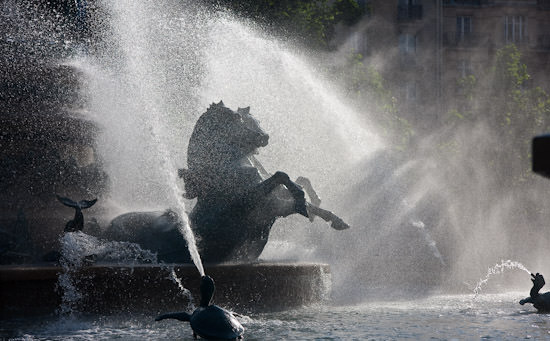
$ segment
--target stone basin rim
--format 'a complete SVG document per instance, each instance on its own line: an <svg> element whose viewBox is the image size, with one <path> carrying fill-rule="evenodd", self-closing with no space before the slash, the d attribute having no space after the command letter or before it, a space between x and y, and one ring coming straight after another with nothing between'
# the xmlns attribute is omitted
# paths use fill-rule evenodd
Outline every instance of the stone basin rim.
<svg viewBox="0 0 550 341"><path fill-rule="evenodd" d="M61 266L46 263L42 264L38 263L35 264L0 265L0 281L8 281L30 279L46 279L56 277L65 270ZM330 267L327 263L304 262L260 262L258 263L239 263L203 264L207 275L209 270L219 269L220 270L235 270L252 268L263 269L261 268L278 270L285 269L310 269L319 268L325 273L330 273ZM80 270L85 271L98 271L102 269L114 270L119 269L145 270L152 269L166 269L175 268L190 271L195 270L197 278L201 276L195 266L196 265L184 263L139 264L110 263L100 263L87 266L83 266ZM36 274L30 278L26 276L21 277L23 274Z"/></svg>

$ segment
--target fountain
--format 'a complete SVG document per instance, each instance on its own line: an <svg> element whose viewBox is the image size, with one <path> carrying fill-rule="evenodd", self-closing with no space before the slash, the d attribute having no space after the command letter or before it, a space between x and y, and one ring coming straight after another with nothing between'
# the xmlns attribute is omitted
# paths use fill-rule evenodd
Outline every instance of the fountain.
<svg viewBox="0 0 550 341"><path fill-rule="evenodd" d="M486 266L502 259L521 259L502 263L497 269L533 269L545 273L547 256L543 214L537 219L526 213L529 205L518 205L516 192L495 192L494 169L482 167L485 155L472 147L465 156L451 147L443 161L432 158L430 146L438 145L437 133L417 142L413 155L392 154L372 123L370 108L357 108L325 73L326 69L300 49L271 37L250 22L243 21L226 12L208 9L193 1L99 1L88 1L87 11L79 11L79 24L86 15L88 24L75 37L68 34L73 26L64 22L32 20L44 7L23 8L15 1L4 1L0 15L32 26L4 26L3 56L25 55L31 60L5 59L0 66L13 71L0 88L10 99L2 103L1 119L2 164L0 233L11 239L1 239L1 259L0 274L2 317L11 317L19 313L47 314L57 309L105 314L156 313L190 307L202 273L214 277L218 289L217 304L242 312L282 311L322 301L327 298L347 308L308 310L291 315L270 315L247 322L260 338L269 330L286 329L310 334L320 330L338 336L342 328L337 321L348 321L351 311L372 322L380 310L389 309L386 332L372 338L400 338L395 333L395 319L418 314L439 318L445 298L429 296L434 293L468 293L467 306L471 308L472 281L494 275ZM283 168L291 178L307 174L325 204L349 220L353 228L340 233L318 219L311 224L304 217L292 216L276 221L258 263L205 265L195 256L194 264L158 264L158 259L133 243L103 239L102 234L113 219L129 212L150 212L153 219L175 219L180 245L195 245L186 216L196 202L182 197L184 184L176 170L186 166L188 141L196 121L212 102L222 100L230 108L251 106L264 129L270 133L270 143L257 157L270 173ZM55 193L78 201L99 198L96 204L85 211L83 233L60 234L73 212L55 200ZM453 131L459 141L498 148L498 140L489 139L483 126ZM41 256L52 250L75 252L81 257L60 267L44 262ZM380 297L419 299L398 307L379 304ZM464 303L451 300L444 313L459 321L464 317L453 315ZM503 283L525 285L525 278L507 271ZM527 204L535 201L528 192L518 196ZM476 300L485 302L490 291L488 287ZM353 307L365 301L375 301L366 309ZM417 301L433 309L426 312ZM56 286L76 290L56 291Z"/></svg>
<svg viewBox="0 0 550 341"><path fill-rule="evenodd" d="M73 132L75 136L86 139L95 158L94 165L101 167L108 185L97 189L86 187L87 192L72 192L56 183L55 192L75 198L99 197L98 203L86 211L93 220L72 222L80 226L67 231L83 230L92 237L57 238L61 231L49 233L49 249L67 250L67 243L87 246L76 253L99 262L106 261L105 249L134 247L123 243L126 239L104 231L110 220L114 223L131 211L169 209L175 218L167 217L182 233L166 235L188 248L196 268L181 264L171 268L171 273L183 279L184 285L196 288L193 272L197 270L202 277L205 273L187 218L186 207L194 203L184 202L177 175L178 166L184 165L185 156L182 152L191 128L202 101L213 95L204 93L203 75L211 75L208 53L216 52L220 47L207 36L200 40L189 39L189 35L200 35L205 29L219 30L232 23L227 16L207 14L210 27L202 27L192 11L199 11L198 6L169 1L165 4L178 11L172 21L162 22L161 17L166 15L167 7L163 7L115 2L97 3L111 16L94 20L98 43L86 47L88 54L77 53L62 59L66 70L78 70L75 86L78 106L71 108L71 116L94 127L95 136L89 137ZM181 283L166 282L167 266L152 264L130 264L131 271L124 264L88 266L85 258L68 262L61 252L61 260L66 262L58 286L75 295L63 294L60 303L68 302L69 309L111 312L121 309L151 309L156 298L164 309L183 303L176 293ZM326 297L329 286L326 277L331 275L327 265L289 261L273 264L264 261L253 264L235 264L207 265L208 274L216 278L220 292L232 292L218 299L221 303L233 304L244 310L275 310L316 302ZM59 270L53 266L25 267L11 266L2 269L3 295L11 314L19 306L24 314L37 301L47 303L33 310L41 313L60 302L52 288L55 284ZM343 131L354 122L344 122L335 131L327 132L329 139L345 141L351 137ZM21 282L46 293L47 298L37 300L20 288ZM323 111L325 120L329 118L329 108L319 111L321 103L302 114L314 115ZM295 67L303 67L291 59L282 67L293 73ZM287 122L283 130L297 132L296 122ZM254 283L254 291L242 291L242 283ZM158 251L159 260L170 261L161 254L166 245L159 244ZM35 263L44 253L33 245ZM325 217L331 213L315 208L317 215ZM333 99L331 105L346 109L344 105ZM88 304L90 297L106 304ZM69 104L61 100L53 110ZM177 298L170 303L158 296ZM160 43L163 51L148 45ZM72 199L62 198L63 204L72 203ZM109 243L104 239L119 240L118 244ZM59 222L51 225L51 230L63 224ZM270 115L268 111L262 113L261 119ZM59 143L51 149L58 150L63 143ZM309 152L300 147L299 155ZM124 257L114 261L128 263ZM325 146L332 150L335 142ZM75 282L75 277L88 279ZM139 242L144 249L150 245ZM71 297L79 298L74 305ZM139 257L151 261L152 257ZM138 229L138 223L130 228Z"/></svg>

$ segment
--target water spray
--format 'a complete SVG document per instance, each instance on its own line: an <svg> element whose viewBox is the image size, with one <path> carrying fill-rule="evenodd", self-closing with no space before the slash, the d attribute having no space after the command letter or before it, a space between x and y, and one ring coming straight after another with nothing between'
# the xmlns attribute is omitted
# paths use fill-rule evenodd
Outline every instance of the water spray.
<svg viewBox="0 0 550 341"><path fill-rule="evenodd" d="M175 283L178 287L183 295L188 299L188 302L187 311L192 311L196 309L196 308L193 301L193 297L190 291L186 288L183 285L180 278L177 275L173 266L170 269L170 274L168 278L169 279Z"/></svg>
<svg viewBox="0 0 550 341"><path fill-rule="evenodd" d="M481 291L483 286L486 285L490 278L494 275L501 274L506 270L513 269L519 269L531 274L531 272L524 265L519 262L510 260L501 260L501 263L489 268L486 277L478 282L478 283L474 289L474 301L478 295Z"/></svg>
<svg viewBox="0 0 550 341"><path fill-rule="evenodd" d="M163 178L167 181L167 186L170 190L170 194L174 199L177 207L171 208L178 214L179 218L177 225L179 231L186 241L190 255L201 276L205 276L205 274L201 258L197 248L195 238L190 226L187 213L185 210L185 204L183 200L183 191L174 183L179 180L177 169L169 157L167 149L165 145L158 137L158 135L155 130L162 125L158 118L155 114L157 121L152 126L152 136L156 143L161 159L164 163L164 167L161 167L165 174Z"/></svg>

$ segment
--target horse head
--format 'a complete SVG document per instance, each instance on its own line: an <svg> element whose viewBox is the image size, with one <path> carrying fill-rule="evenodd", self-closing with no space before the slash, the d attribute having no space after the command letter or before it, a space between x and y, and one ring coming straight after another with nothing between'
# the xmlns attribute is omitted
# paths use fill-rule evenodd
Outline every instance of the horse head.
<svg viewBox="0 0 550 341"><path fill-rule="evenodd" d="M269 136L260 126L259 121L254 118L250 113L250 107L244 108L238 108L236 113L237 113L239 117L237 117L238 125L238 131L235 135L239 144L245 148L251 148L251 146L253 151L258 148L267 146L269 138Z"/></svg>
<svg viewBox="0 0 550 341"><path fill-rule="evenodd" d="M250 107L242 108L238 108L236 112L226 107L221 100L220 103L214 105L219 115L225 116L228 122L226 129L228 130L227 139L228 144L239 149L245 154L249 154L256 150L257 148L264 147L268 144L269 136L260 126L259 121L254 118L250 113Z"/></svg>
<svg viewBox="0 0 550 341"><path fill-rule="evenodd" d="M250 107L244 108L238 108L236 112L227 107L226 107L222 101L218 103L212 103L205 113L199 118L189 145L201 143L211 150L220 146L226 146L239 151L243 154L247 155L253 152L258 148L268 145L269 136L260 126L258 121L250 114Z"/></svg>
<svg viewBox="0 0 550 341"><path fill-rule="evenodd" d="M186 191L193 194L200 192L192 188L203 188L198 182L204 182L211 178L213 173L232 164L232 161L252 154L259 148L268 145L269 136L260 126L259 122L250 114L250 107L244 108L239 108L235 111L227 107L221 101L217 103L212 103L205 113L201 115L196 124L190 139L188 149L188 163L189 171L185 170L184 180L186 184Z"/></svg>

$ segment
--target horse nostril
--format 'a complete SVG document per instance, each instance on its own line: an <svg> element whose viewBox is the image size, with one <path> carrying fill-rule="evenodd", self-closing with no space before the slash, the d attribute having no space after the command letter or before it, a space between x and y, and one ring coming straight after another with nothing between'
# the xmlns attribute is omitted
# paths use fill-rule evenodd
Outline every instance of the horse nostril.
<svg viewBox="0 0 550 341"><path fill-rule="evenodd" d="M264 134L261 139L261 144L262 146L266 146L268 144L269 136L268 134Z"/></svg>

